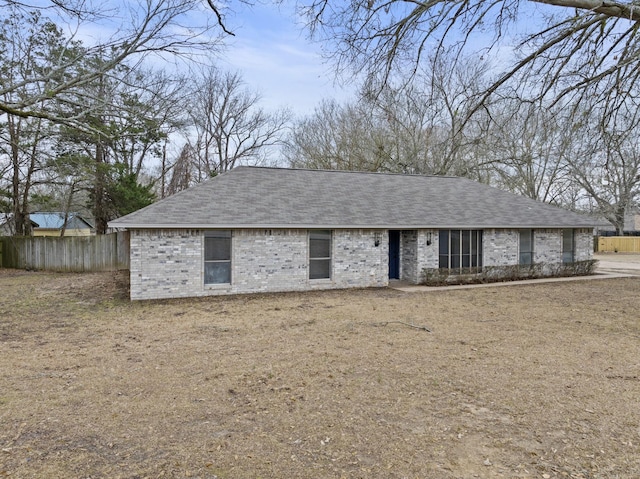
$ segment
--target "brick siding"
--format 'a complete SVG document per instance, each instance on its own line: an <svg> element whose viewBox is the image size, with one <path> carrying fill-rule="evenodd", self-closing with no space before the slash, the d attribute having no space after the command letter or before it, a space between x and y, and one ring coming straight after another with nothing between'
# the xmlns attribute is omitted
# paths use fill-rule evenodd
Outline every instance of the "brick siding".
<svg viewBox="0 0 640 479"><path fill-rule="evenodd" d="M330 279L308 280L308 230L233 230L232 241L232 284L204 285L203 230L133 230L131 237L131 299L151 299L243 293L268 292L361 287L380 287L388 285L388 242L384 239L375 247L375 230L334 230L332 240L332 271Z"/></svg>
<svg viewBox="0 0 640 479"><path fill-rule="evenodd" d="M331 279L308 280L308 230L296 229L279 229L267 230L241 229L232 231L232 284L204 285L204 230L132 230L130 246L131 298L135 300L245 293L364 287L382 287L388 285L388 234L386 230L357 229L332 231L332 248ZM401 279L419 284L424 268L438 268L438 230L406 230L401 232ZM519 256L519 229L486 229L483 233L483 266L502 266L517 265ZM534 230L534 262L558 263L562 261L562 234L560 229ZM592 259L592 230L576 230L575 243L576 248L575 261ZM380 239L379 245L375 246L376 234Z"/></svg>

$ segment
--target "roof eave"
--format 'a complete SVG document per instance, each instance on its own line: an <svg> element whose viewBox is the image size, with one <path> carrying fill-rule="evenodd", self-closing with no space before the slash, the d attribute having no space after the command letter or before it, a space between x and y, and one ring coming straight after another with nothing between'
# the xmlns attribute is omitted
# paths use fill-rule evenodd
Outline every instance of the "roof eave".
<svg viewBox="0 0 640 479"><path fill-rule="evenodd" d="M549 229L578 228L594 228L598 226L598 222L590 223L541 224L495 225L470 224L466 225L456 224L362 224L358 225L352 224L231 224L164 224L160 223L148 224L134 224L111 222L107 225L111 228L138 229L254 229L380 229L405 230L428 229Z"/></svg>

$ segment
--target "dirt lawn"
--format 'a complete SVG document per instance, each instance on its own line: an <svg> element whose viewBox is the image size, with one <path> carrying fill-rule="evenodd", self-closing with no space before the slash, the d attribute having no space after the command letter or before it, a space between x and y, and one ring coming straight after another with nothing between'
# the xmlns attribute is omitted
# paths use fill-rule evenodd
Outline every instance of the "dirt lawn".
<svg viewBox="0 0 640 479"><path fill-rule="evenodd" d="M129 303L124 274L49 274L0 270L0 475L19 478L437 478L640 478L640 277L407 294L388 289L268 295ZM430 332L393 321L426 326Z"/></svg>

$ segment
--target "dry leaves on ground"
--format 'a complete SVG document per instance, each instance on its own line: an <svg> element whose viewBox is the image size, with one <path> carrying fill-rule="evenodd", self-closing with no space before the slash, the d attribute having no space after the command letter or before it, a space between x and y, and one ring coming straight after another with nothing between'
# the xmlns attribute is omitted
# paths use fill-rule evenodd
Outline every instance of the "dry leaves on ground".
<svg viewBox="0 0 640 479"><path fill-rule="evenodd" d="M633 278L418 293L382 289L245 296L132 303L127 300L127 276L112 273L83 275L3 271L0 279L0 476L16 477L387 478L640 478L640 280ZM401 323L426 326L430 333Z"/></svg>

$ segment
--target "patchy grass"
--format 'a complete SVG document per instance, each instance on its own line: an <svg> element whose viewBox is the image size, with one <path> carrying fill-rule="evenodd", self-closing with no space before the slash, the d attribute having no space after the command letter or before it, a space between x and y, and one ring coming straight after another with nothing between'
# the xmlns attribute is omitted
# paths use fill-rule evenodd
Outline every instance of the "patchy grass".
<svg viewBox="0 0 640 479"><path fill-rule="evenodd" d="M57 477L344 478L640 478L640 279L615 279L406 294L389 289L247 296L129 303L126 277L120 274L49 274L0 270L0 476L50 478ZM430 328L431 333L391 321L397 320Z"/></svg>

